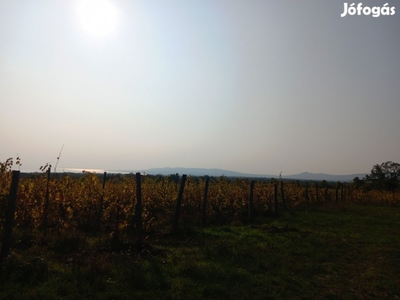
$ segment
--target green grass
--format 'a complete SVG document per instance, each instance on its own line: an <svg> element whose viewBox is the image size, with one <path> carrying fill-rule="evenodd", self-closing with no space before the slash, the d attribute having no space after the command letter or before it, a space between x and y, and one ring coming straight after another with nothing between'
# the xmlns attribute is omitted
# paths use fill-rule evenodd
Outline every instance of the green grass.
<svg viewBox="0 0 400 300"><path fill-rule="evenodd" d="M154 234L148 238L145 249L137 249L134 243L125 238L125 243L113 244L110 238L88 237L74 235L50 236L45 243L41 243L37 233L16 231L12 253L5 263L0 286L0 299L249 299L400 299L400 208L353 205L327 206L292 212L282 212L279 217L260 218L250 223L232 226L186 228L178 235Z"/></svg>

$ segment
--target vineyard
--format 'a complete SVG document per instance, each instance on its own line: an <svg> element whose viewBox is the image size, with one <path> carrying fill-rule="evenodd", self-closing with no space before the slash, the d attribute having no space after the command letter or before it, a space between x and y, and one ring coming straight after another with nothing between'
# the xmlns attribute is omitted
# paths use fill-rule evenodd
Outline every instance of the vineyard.
<svg viewBox="0 0 400 300"><path fill-rule="evenodd" d="M9 161L0 165L0 231L2 243L0 258L0 299L259 299L306 299L398 299L400 282L397 275L400 271L398 231L400 227L398 206L400 199L398 192L356 187L355 183L285 181L273 179L238 179L224 177L154 176L135 174L74 174L52 173L48 167L43 173L25 174L12 170L13 164Z"/></svg>
<svg viewBox="0 0 400 300"><path fill-rule="evenodd" d="M228 224L239 223L261 215L275 214L282 209L294 209L326 202L335 203L346 201L356 203L369 203L391 205L400 204L400 197L398 193L383 191L357 189L350 184L313 182L284 182L273 179L266 181L255 181L248 179L232 179L224 177L212 178L201 178L182 175L179 181L168 176L144 176L139 174L113 175L89 173L73 178L69 175L59 174L50 174L50 168L47 172L30 176L19 181L15 214L15 227L21 228L41 229L45 232L52 231L59 233L70 231L79 232L135 233L139 230L148 233L166 229L171 226L187 226L204 224ZM0 215L4 224L4 218L6 211L12 175L10 165L4 165L0 177ZM138 194L141 199L138 207ZM181 199L178 198L181 188Z"/></svg>

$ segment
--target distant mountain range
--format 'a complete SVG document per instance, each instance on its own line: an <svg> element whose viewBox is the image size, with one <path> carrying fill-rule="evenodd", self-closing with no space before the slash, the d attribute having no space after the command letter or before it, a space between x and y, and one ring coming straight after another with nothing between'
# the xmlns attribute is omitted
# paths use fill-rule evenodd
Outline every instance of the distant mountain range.
<svg viewBox="0 0 400 300"><path fill-rule="evenodd" d="M322 180L331 181L343 181L341 182L351 181L356 177L357 177L361 179L367 175L362 173L357 174L341 175L336 175L321 173L314 173L304 172L302 173L293 175L283 176L281 177L285 179L307 180L322 181Z"/></svg>
<svg viewBox="0 0 400 300"><path fill-rule="evenodd" d="M179 173L180 175L185 174L195 176L213 176L220 177L218 176L235 177L258 178L264 177L265 178L279 178L279 175L252 174L220 169L194 168L171 168L168 167L164 168L155 168L143 170L131 171L120 171L126 173L132 173L139 172L152 175L167 175ZM282 176L283 179L296 180L307 180L320 181L324 180L329 181L343 181L341 182L352 181L356 177L362 178L367 174L336 175L321 173L316 173L302 172L304 173L296 174L292 175ZM121 172L119 171L108 171L111 172Z"/></svg>

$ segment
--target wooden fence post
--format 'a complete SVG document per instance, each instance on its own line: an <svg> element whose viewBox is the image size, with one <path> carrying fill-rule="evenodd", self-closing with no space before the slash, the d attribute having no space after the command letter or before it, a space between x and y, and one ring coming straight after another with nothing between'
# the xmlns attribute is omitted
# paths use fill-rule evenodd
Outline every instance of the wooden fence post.
<svg viewBox="0 0 400 300"><path fill-rule="evenodd" d="M336 184L335 193L335 202L338 203L339 201L338 193L339 189L339 184Z"/></svg>
<svg viewBox="0 0 400 300"><path fill-rule="evenodd" d="M309 201L308 186L308 182L306 182L305 193L306 205L308 209L309 206Z"/></svg>
<svg viewBox="0 0 400 300"><path fill-rule="evenodd" d="M47 176L46 189L45 204L43 214L43 237L46 237L47 233L47 226L48 216L49 198L49 189L51 174L51 166L49 166L46 172Z"/></svg>
<svg viewBox="0 0 400 300"><path fill-rule="evenodd" d="M249 200L248 207L248 216L251 220L253 217L253 193L255 181L253 179L250 184Z"/></svg>
<svg viewBox="0 0 400 300"><path fill-rule="evenodd" d="M100 229L101 225L103 211L104 193L106 180L107 174L105 171L103 175L102 189L102 193L100 199L99 207L97 224L97 228Z"/></svg>
<svg viewBox="0 0 400 300"><path fill-rule="evenodd" d="M136 175L136 197L137 199L135 211L136 217L136 229L140 239L141 239L143 229L142 222L142 200L141 181L141 176L140 172L137 172Z"/></svg>
<svg viewBox="0 0 400 300"><path fill-rule="evenodd" d="M185 184L187 176L188 175L184 174L182 176L181 183L177 200L177 203L174 217L173 224L173 231L176 232L177 232L179 223L180 212L182 201L184 189Z"/></svg>
<svg viewBox="0 0 400 300"><path fill-rule="evenodd" d="M340 198L343 203L344 200L344 190L343 186L341 186L340 193Z"/></svg>
<svg viewBox="0 0 400 300"><path fill-rule="evenodd" d="M280 183L280 190L283 206L284 210L286 210L286 203L284 193L284 185L282 180Z"/></svg>
<svg viewBox="0 0 400 300"><path fill-rule="evenodd" d="M208 193L209 181L209 177L207 177L206 180L205 184L204 195L202 209L202 224L205 225L206 225L207 215L207 203Z"/></svg>
<svg viewBox="0 0 400 300"><path fill-rule="evenodd" d="M316 203L319 203L319 193L318 184L319 183L315 182L316 197Z"/></svg>
<svg viewBox="0 0 400 300"><path fill-rule="evenodd" d="M278 211L278 198L277 183L274 183L274 213L277 213Z"/></svg>
<svg viewBox="0 0 400 300"><path fill-rule="evenodd" d="M4 230L2 245L0 255L0 276L3 266L4 259L8 256L11 243L13 226L14 224L14 218L16 207L16 202L20 171L12 171L12 180L10 189L9 200L7 207L5 223Z"/></svg>

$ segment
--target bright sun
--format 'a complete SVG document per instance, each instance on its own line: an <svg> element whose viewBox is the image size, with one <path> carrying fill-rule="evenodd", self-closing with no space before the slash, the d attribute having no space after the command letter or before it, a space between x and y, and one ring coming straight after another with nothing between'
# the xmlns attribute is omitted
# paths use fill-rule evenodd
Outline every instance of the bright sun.
<svg viewBox="0 0 400 300"><path fill-rule="evenodd" d="M87 33L97 37L102 37L108 35L114 31L118 24L119 18L119 14L117 9L110 1L106 0L81 0L78 5L78 16L83 29Z"/></svg>

